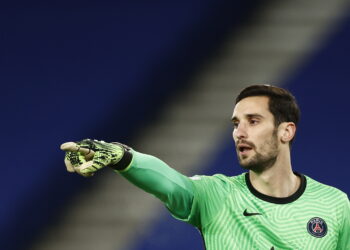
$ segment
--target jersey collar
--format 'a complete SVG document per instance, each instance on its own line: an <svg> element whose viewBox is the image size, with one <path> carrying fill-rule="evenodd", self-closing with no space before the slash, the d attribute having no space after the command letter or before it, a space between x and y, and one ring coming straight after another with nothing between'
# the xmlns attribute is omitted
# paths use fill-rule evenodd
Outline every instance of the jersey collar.
<svg viewBox="0 0 350 250"><path fill-rule="evenodd" d="M290 203L298 199L304 192L306 188L306 180L305 176L296 172L293 173L300 177L301 181L300 185L298 189L295 193L288 197L285 197L281 198L269 196L261 193L254 188L250 181L249 175L248 171L245 175L245 180L248 187L248 188L253 195L262 200L272 203L281 204L285 204Z"/></svg>

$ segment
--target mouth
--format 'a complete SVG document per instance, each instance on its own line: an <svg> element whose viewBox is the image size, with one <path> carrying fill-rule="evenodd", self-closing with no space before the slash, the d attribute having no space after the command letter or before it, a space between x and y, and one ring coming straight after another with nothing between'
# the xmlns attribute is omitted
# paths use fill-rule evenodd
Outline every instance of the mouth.
<svg viewBox="0 0 350 250"><path fill-rule="evenodd" d="M237 147L237 148L239 152L239 154L243 155L247 155L253 148L250 146L246 144L239 144Z"/></svg>

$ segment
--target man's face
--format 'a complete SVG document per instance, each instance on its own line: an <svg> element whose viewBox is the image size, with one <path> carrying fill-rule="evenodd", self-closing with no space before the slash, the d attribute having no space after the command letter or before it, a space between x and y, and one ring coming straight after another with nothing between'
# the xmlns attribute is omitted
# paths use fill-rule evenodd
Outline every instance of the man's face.
<svg viewBox="0 0 350 250"><path fill-rule="evenodd" d="M232 120L234 127L233 134L233 138L235 142L237 155L240 165L244 168L258 172L260 172L272 166L276 161L279 151L279 146L277 134L277 130L274 124L274 118L268 107L269 97L262 96L246 97L236 104L233 113Z"/></svg>

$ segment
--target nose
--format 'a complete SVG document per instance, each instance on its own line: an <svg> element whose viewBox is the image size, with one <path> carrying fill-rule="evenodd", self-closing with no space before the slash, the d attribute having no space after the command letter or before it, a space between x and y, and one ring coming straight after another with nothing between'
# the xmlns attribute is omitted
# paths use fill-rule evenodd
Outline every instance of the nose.
<svg viewBox="0 0 350 250"><path fill-rule="evenodd" d="M247 136L247 132L245 127L243 123L240 123L233 131L233 138L236 139L244 139L242 138L246 139L248 135Z"/></svg>

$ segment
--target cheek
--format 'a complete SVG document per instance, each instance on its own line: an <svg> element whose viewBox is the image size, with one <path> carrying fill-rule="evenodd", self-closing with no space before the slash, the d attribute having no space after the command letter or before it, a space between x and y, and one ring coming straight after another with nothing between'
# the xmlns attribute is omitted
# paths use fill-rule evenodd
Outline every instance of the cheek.
<svg viewBox="0 0 350 250"><path fill-rule="evenodd" d="M276 136L274 136L274 133L272 129L264 129L266 130L262 131L255 137L254 141L255 147L256 145L256 150L265 151L269 149L274 143L275 145Z"/></svg>
<svg viewBox="0 0 350 250"><path fill-rule="evenodd" d="M238 130L234 129L233 129L232 133L232 137L235 142L236 142L237 137L237 133L235 132Z"/></svg>

